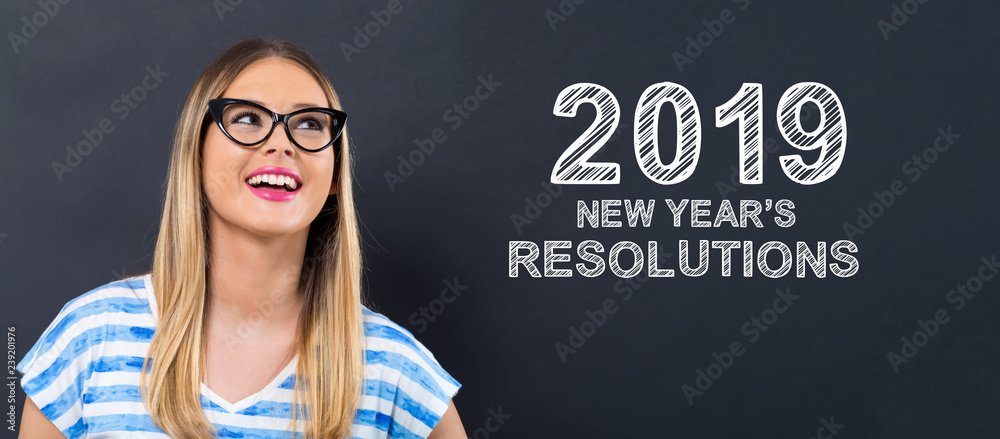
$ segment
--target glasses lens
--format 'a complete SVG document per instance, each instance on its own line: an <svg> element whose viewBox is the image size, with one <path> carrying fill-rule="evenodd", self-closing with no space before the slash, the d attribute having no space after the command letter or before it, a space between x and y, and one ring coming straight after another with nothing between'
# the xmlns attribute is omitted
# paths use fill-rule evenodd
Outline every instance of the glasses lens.
<svg viewBox="0 0 1000 439"><path fill-rule="evenodd" d="M247 105L235 103L226 106L223 112L223 126L226 132L240 142L250 144L258 142L264 138L270 130L273 122L271 115L257 108Z"/></svg>
<svg viewBox="0 0 1000 439"><path fill-rule="evenodd" d="M332 115L322 112L313 111L297 114L291 117L288 124L288 128L295 142L307 149L318 149L323 147L330 143L334 135L339 132L338 122Z"/></svg>

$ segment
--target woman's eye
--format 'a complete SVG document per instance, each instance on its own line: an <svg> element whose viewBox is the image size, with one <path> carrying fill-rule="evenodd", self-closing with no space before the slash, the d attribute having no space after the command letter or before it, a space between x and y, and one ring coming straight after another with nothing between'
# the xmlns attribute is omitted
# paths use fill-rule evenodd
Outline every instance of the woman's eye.
<svg viewBox="0 0 1000 439"><path fill-rule="evenodd" d="M321 129L321 124L314 119L308 119L300 121L296 128L301 129L313 130L317 130Z"/></svg>
<svg viewBox="0 0 1000 439"><path fill-rule="evenodd" d="M260 119L257 114L247 112L239 115L233 118L232 123L236 124L237 123L241 124L258 125L260 124Z"/></svg>

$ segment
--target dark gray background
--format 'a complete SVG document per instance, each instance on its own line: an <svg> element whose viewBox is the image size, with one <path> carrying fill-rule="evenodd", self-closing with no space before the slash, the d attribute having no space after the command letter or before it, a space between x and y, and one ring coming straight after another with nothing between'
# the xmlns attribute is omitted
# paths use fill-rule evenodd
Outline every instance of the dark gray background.
<svg viewBox="0 0 1000 439"><path fill-rule="evenodd" d="M172 130L189 87L209 62L246 33L272 34L297 40L318 60L341 95L357 154L357 198L366 246L368 292L379 310L412 331L463 386L455 400L470 436L478 434L492 408L512 416L488 437L813 437L831 415L842 427L836 437L988 437L998 430L996 294L1000 280L993 280L959 312L944 300L949 290L966 281L1000 246L997 224L997 51L996 2L927 1L885 40L876 23L889 18L901 1L841 2L753 1L745 11L729 0L690 2L584 1L552 29L544 11L558 12L559 1L410 2L349 63L341 50L387 1L299 3L246 0L220 16L210 2L69 2L25 45L1 50L0 249L1 324L16 327L19 361L66 301L119 276L150 268ZM843 165L833 179L808 187L789 181L771 154L761 186L740 188L730 199L790 198L796 205L797 222L791 229L675 229L662 220L652 229L580 230L575 227L576 199L721 199L715 183L727 179L737 156L736 127L714 128L713 111L747 82L763 83L765 136L780 139L780 155L795 152L775 130L774 111L782 91L800 81L823 82L840 96L850 133ZM554 279L508 278L506 255L509 240L597 239L609 246L620 240L658 240L673 254L677 239L824 241L843 239L843 225L898 178L908 187L865 234L856 238L861 271L851 278L722 278L715 269L701 278L651 279L626 302L615 291L616 277ZM594 107L582 106L576 118L557 118L551 111L558 92L576 82L595 82L612 90L621 105L624 133L600 151L599 159L621 163L622 185L567 187L520 235L509 218L541 191L558 156L593 121ZM646 86L666 80L685 85L698 100L703 126L702 157L692 178L676 186L659 186L643 176L633 157L631 134L635 104ZM743 341L747 351L691 407L680 390L733 341ZM553 348L607 298L620 308L564 365ZM117 127L60 183L50 166L105 116ZM941 307L953 318L896 373L886 358ZM393 192L383 176L437 127L449 138ZM756 343L748 345L739 327L771 305L777 287L802 297ZM681 73L670 57L728 7L737 18ZM903 164L932 145L939 127L950 127L962 137L915 181L901 171ZM407 321L411 314L438 297L445 280L456 278L469 288L423 331ZM111 102L141 83L148 65L170 73L123 121L110 108ZM455 130L442 113L474 92L481 74L502 84ZM41 8L36 1L4 1L2 30L15 33ZM672 157L672 112L661 120L662 155Z"/></svg>

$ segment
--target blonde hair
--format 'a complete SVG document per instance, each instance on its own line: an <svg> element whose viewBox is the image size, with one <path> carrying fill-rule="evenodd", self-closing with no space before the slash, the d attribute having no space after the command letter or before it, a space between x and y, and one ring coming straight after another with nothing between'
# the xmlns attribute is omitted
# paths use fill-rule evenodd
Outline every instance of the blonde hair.
<svg viewBox="0 0 1000 439"><path fill-rule="evenodd" d="M280 39L265 41L258 37L245 38L221 54L198 78L188 96L175 129L160 226L151 269L158 321L140 375L141 396L155 424L174 438L201 438L215 434L215 429L202 412L200 399L205 350L207 291L209 258L207 203L201 157L203 138L212 120L207 110L208 100L219 97L248 65L265 58L277 57L293 61L310 73L321 86L332 108L341 109L339 98L319 66L295 43ZM295 430L297 419L303 417L306 438L340 438L348 435L358 406L364 379L364 336L362 322L361 270L362 264L359 230L352 194L352 157L346 127L342 133L334 176L338 189L336 196L330 196L310 228L299 285L303 306L298 325L296 383L289 430Z"/></svg>

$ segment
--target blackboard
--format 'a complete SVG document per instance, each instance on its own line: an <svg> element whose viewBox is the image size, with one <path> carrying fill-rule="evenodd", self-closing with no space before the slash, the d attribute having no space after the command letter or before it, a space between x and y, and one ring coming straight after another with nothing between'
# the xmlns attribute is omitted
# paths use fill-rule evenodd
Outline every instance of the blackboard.
<svg viewBox="0 0 1000 439"><path fill-rule="evenodd" d="M0 50L4 144L0 151L0 280L3 326L11 327L18 361L66 301L100 284L150 268L173 125L192 83L212 59L244 35L280 36L298 41L324 68L342 98L356 152L356 197L363 227L366 262L365 286L374 307L414 333L463 386L455 401L470 437L988 437L997 430L997 309L998 219L997 28L995 3L900 0L817 2L722 0L699 2L617 2L590 0L415 2L410 0L304 3L219 0L196 2L3 2L9 48ZM604 114L616 115L586 162L616 164L615 179L576 185L552 180L562 154ZM741 182L740 117L755 121L759 134L759 184ZM590 239L602 245L601 260L620 242L617 273L609 265L595 277L581 274L577 246ZM798 149L787 139L825 125L839 133L837 158ZM723 275L722 250L711 246L705 272L681 272L681 241L695 266L700 243L734 242L729 276ZM687 174L655 166L674 159L680 143L697 131L697 160ZM741 201L760 204L762 225L713 222L727 202L739 217ZM759 107L720 125L716 111L748 87ZM797 182L784 163L797 154L805 165L829 159L822 181ZM782 95L794 100L803 84L819 84L810 96L826 96L825 105L793 105L781 122ZM538 278L508 252L518 242L537 249ZM582 98L608 92L618 104L602 106L561 102L579 85ZM656 131L658 157L637 159L636 139ZM692 201L705 210L706 227L691 226ZM754 246L750 277L743 272L745 243ZM650 276L649 260L674 271L673 276ZM644 226L637 201L656 205ZM549 249L553 273L545 273L546 242L564 242ZM796 246L827 259L812 266ZM680 100L698 116L678 121ZM686 203L674 225L668 202ZM758 261L756 255L768 241L777 243Z"/></svg>

